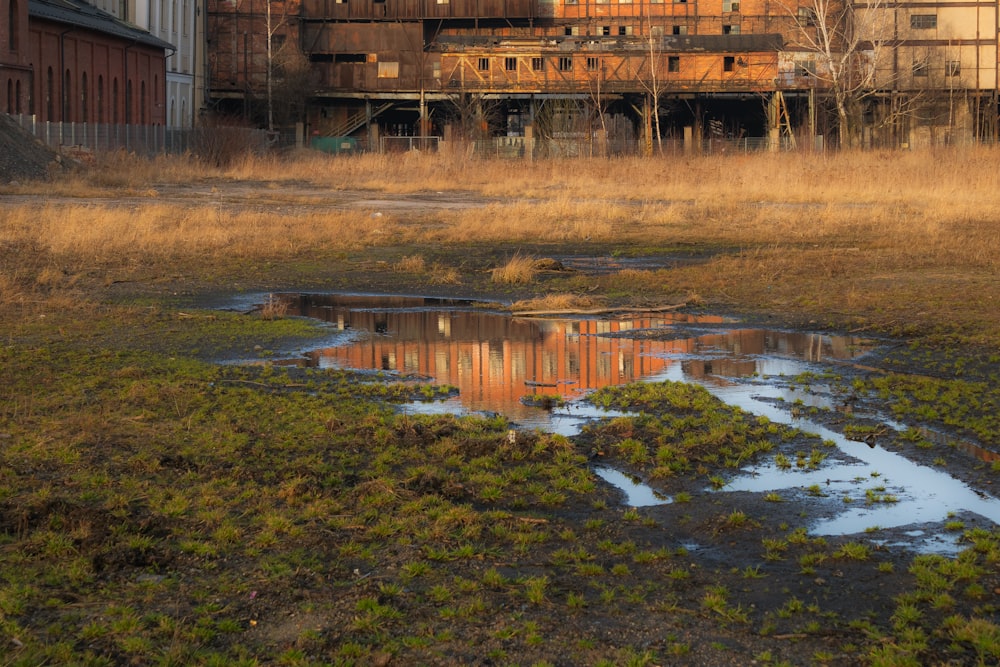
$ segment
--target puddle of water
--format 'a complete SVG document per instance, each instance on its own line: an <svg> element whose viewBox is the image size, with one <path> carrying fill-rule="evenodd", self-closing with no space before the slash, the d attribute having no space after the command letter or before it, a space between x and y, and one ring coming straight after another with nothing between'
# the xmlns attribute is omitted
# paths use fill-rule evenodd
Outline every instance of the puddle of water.
<svg viewBox="0 0 1000 667"><path fill-rule="evenodd" d="M594 471L598 476L619 489L626 495L625 504L631 507L644 507L671 503L672 499L667 496L656 491L644 484L638 479L614 469L605 467L595 467Z"/></svg>
<svg viewBox="0 0 1000 667"><path fill-rule="evenodd" d="M917 465L887 450L851 441L808 418L808 407L836 408L837 398L816 379L808 390L789 386L787 379L805 372L821 373L832 365L849 363L876 346L874 341L858 337L747 328L719 316L672 313L625 316L608 319L586 318L520 318L481 308L474 302L418 297L376 297L360 295L282 295L293 304L289 312L326 321L344 335L336 344L307 352L305 363L312 366L387 371L459 387L459 397L448 401L406 406L407 412L500 412L523 427L573 435L586 421L609 414L578 400L594 389L631 382L669 380L700 384L726 403L780 423L786 423L830 441L853 460L849 463L825 463L818 471L782 470L768 463L746 468L721 491L794 492L817 483L828 496L834 515L812 522L811 531L817 535L854 534L875 526L892 528L946 520L949 512L972 511L1000 525L1000 501L979 494L940 470ZM635 489L635 482L619 472L606 469L597 473L627 494L630 506L645 503L654 492ZM897 502L868 504L865 490L882 486ZM914 538L914 542L942 547L950 542ZM540 403L552 403L548 409L537 407Z"/></svg>

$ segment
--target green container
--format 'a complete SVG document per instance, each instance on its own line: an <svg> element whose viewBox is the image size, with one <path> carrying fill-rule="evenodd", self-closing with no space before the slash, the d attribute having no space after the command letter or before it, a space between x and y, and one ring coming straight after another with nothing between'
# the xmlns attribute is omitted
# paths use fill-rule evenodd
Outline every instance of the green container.
<svg viewBox="0 0 1000 667"><path fill-rule="evenodd" d="M346 153L356 152L358 147L356 138L351 137L313 137L310 144L311 148L331 154Z"/></svg>

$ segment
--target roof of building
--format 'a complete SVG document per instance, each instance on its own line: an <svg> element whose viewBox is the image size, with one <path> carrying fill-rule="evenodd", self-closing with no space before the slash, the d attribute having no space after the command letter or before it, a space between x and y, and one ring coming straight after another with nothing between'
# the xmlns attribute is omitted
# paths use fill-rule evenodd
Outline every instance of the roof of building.
<svg viewBox="0 0 1000 667"><path fill-rule="evenodd" d="M29 17L36 17L59 23L76 26L103 33L155 48L174 50L174 46L154 36L147 31L120 19L81 0L29 0L28 5Z"/></svg>

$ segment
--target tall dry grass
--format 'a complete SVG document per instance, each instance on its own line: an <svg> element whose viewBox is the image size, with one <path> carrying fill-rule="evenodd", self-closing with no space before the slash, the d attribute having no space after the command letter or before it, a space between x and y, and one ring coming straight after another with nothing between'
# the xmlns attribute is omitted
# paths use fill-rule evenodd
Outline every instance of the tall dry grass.
<svg viewBox="0 0 1000 667"><path fill-rule="evenodd" d="M110 272L136 273L152 265L209 265L221 258L287 261L329 251L355 251L376 247L496 245L514 251L544 244L571 252L593 244L635 250L686 247L725 251L704 269L694 267L605 282L610 291L697 293L711 299L753 301L765 306L878 311L945 307L959 298L974 299L984 311L1000 300L1000 196L1000 149L968 147L937 151L715 156L524 161L473 160L466 157L423 154L337 156L306 152L287 158L249 156L221 168L170 157L146 163L118 155L90 171L56 183L0 190L25 196L0 205L0 291L24 301L35 290L51 290L72 283L75 273L99 266ZM377 213L347 204L349 191L384 200L408 200L408 205ZM438 283L462 283L454 268L437 265L422 271ZM407 196L429 192L449 207ZM220 193L213 200L186 195L214 188Z"/></svg>

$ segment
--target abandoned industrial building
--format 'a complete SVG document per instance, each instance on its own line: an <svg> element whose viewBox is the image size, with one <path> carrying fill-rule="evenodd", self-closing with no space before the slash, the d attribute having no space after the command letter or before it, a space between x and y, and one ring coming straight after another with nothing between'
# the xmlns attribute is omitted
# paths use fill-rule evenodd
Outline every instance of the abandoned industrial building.
<svg viewBox="0 0 1000 667"><path fill-rule="evenodd" d="M439 141L461 140L500 152L556 154L651 152L666 146L700 150L707 144L769 147L912 146L998 140L998 0L843 1L835 0L351 0L92 0L0 0L0 84L6 87L0 110L49 120L162 124L185 127L213 117L274 129L297 128L300 136L330 150L359 147L376 150L437 147Z"/></svg>
<svg viewBox="0 0 1000 667"><path fill-rule="evenodd" d="M499 146L539 140L557 148L561 140L584 139L608 152L633 147L649 151L655 143L758 138L774 145L802 144L909 145L995 140L997 110L997 2L942 0L842 4L825 0L557 0L233 0L208 0L210 101L230 113L277 114L282 122L300 118L313 136L352 137L371 146L411 146L422 137L489 139Z"/></svg>

